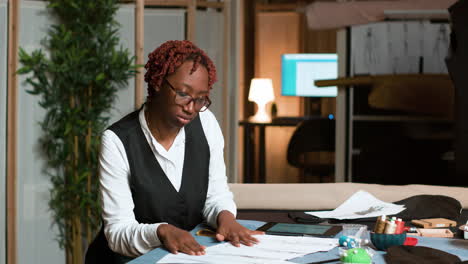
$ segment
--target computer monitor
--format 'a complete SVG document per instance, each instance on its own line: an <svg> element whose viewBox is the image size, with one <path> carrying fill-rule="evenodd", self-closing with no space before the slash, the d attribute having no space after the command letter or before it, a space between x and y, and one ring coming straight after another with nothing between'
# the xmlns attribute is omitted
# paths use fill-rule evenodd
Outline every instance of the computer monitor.
<svg viewBox="0 0 468 264"><path fill-rule="evenodd" d="M321 97L337 97L337 87L317 88L314 83L315 80L334 79L338 78L338 58L337 54L327 54L321 53L319 54L306 53L302 54L282 54L282 80L281 95L286 96Z"/></svg>

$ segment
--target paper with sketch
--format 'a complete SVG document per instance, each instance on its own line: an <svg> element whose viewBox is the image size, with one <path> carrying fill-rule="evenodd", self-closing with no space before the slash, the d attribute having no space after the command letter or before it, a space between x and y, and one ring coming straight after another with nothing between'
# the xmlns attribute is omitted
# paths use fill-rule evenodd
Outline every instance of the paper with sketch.
<svg viewBox="0 0 468 264"><path fill-rule="evenodd" d="M258 235L254 236L261 242L251 247L242 245L236 248L229 243L224 243L209 247L205 250L206 254L202 256L193 256L181 253L175 255L169 254L156 263L221 263L226 264L233 263L247 263L251 264L272 263L282 264L291 263L286 260L303 256L307 254L322 251L329 251L338 245L338 239L309 237L286 236L264 235Z"/></svg>
<svg viewBox="0 0 468 264"><path fill-rule="evenodd" d="M405 209L404 205L398 205L391 203L384 202L379 200L369 193L361 190L354 194L347 200L333 211L304 212L307 214L315 216L322 218L343 219L355 219L362 218L375 217L383 215L393 215L399 213Z"/></svg>

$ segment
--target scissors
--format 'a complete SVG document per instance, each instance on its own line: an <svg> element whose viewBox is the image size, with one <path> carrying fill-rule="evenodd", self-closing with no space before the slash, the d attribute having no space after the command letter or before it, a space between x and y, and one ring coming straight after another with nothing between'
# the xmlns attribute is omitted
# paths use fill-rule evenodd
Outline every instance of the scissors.
<svg viewBox="0 0 468 264"><path fill-rule="evenodd" d="M199 236L215 237L216 236L216 232L210 229L206 228L202 229L201 229L196 232L196 235Z"/></svg>

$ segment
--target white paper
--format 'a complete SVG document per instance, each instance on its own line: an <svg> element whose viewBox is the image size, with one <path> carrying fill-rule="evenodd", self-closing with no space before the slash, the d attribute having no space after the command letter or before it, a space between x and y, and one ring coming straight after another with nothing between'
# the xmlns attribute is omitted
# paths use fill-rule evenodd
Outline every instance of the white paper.
<svg viewBox="0 0 468 264"><path fill-rule="evenodd" d="M202 256L193 256L181 253L175 255L169 254L156 263L228 263L247 263L251 264L274 263L282 264L291 263L286 260L303 256L312 253L322 251L329 251L338 245L338 239L309 237L287 236L263 235L254 236L261 242L251 247L243 245L239 247L235 247L228 243L224 243L209 247L205 250L206 254Z"/></svg>
<svg viewBox="0 0 468 264"><path fill-rule="evenodd" d="M384 202L376 198L372 195L367 192L360 190L354 194L347 200L333 211L304 212L307 214L315 216L322 218L345 219L353 219L362 218L375 217L383 215L393 215L399 213L405 209L404 205L398 205L391 203Z"/></svg>
<svg viewBox="0 0 468 264"><path fill-rule="evenodd" d="M353 75L368 74L374 75L379 74L384 74L392 71L388 62L389 61L387 49L388 38L386 24L384 23L375 23L373 24L369 24L356 26L352 26L351 41L352 50L351 55L351 71Z"/></svg>
<svg viewBox="0 0 468 264"><path fill-rule="evenodd" d="M423 54L422 40L423 36L420 32L424 30L426 23L422 22L398 22L386 23L388 40L387 44L388 48L388 62L390 65L390 72L386 72L389 74L419 73L419 61Z"/></svg>
<svg viewBox="0 0 468 264"><path fill-rule="evenodd" d="M422 73L447 73L447 69L445 63L445 59L448 54L450 39L450 26L446 23L431 23L425 19L420 21L390 22L383 22L352 26L351 29L351 46L352 50L350 56L351 61L350 66L352 75L366 75L419 73L422 65Z"/></svg>
<svg viewBox="0 0 468 264"><path fill-rule="evenodd" d="M430 24L425 28L424 35L425 40L424 45L424 62L423 73L447 73L447 67L446 69L445 59L448 54L450 38L450 26L447 24Z"/></svg>

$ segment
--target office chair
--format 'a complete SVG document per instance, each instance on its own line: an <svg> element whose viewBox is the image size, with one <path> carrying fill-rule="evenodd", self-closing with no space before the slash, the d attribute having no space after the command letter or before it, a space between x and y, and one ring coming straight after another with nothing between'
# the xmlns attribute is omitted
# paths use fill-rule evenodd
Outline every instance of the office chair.
<svg viewBox="0 0 468 264"><path fill-rule="evenodd" d="M319 118L306 120L300 123L293 134L289 142L287 152L287 160L290 165L298 168L303 169L301 182L333 182L334 167L335 133L335 121L327 118Z"/></svg>

